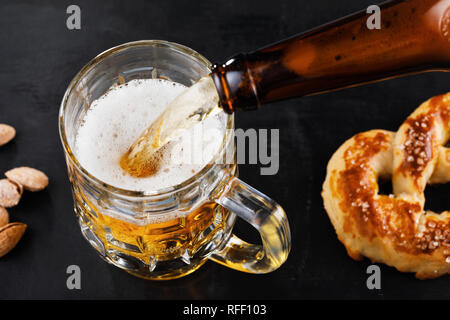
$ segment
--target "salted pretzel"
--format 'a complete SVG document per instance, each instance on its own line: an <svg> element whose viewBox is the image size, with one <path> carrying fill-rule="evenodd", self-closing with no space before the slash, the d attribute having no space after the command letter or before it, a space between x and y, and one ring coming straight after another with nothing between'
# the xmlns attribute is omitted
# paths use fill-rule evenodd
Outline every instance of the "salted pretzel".
<svg viewBox="0 0 450 320"><path fill-rule="evenodd" d="M357 260L367 257L373 261L387 264L403 272L415 272L417 278L424 279L437 277L450 273L450 212L446 211L439 214L424 210L425 202L424 190L427 184L436 183L446 183L450 181L450 149L445 146L450 137L450 93L434 97L424 103L402 124L397 133L383 130L374 130L358 134L344 143L330 159L327 169L327 174L322 193L325 208L340 240L345 246L350 257ZM392 178L393 194L389 195L379 194L379 179Z"/></svg>

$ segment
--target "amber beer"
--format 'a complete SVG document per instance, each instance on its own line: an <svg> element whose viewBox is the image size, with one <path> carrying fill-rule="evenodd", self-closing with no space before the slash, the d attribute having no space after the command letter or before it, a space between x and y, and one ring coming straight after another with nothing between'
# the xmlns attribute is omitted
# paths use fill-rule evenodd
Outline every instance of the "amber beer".
<svg viewBox="0 0 450 320"><path fill-rule="evenodd" d="M215 154L220 153L223 140L226 135L227 116L223 113L199 125L205 133L197 138L194 144L188 144L193 138L193 129L187 131L178 139L160 150L151 167L155 169L151 177L141 178L132 176L121 170L118 160L128 145L164 108L166 104L186 88L181 84L163 79L135 79L109 89L105 94L92 102L77 132L74 149L79 161L89 172L112 186L127 190L146 193L178 185L198 174L213 158ZM192 271L201 265L204 260L205 249L214 247L214 241L221 239L226 232L226 224L230 212L202 195L202 190L196 188L190 192L192 198L197 200L186 199L181 195L174 204L184 201L191 206L153 216L148 214L144 198L128 216L120 215L125 208L115 206L110 202L119 202L111 197L104 197L99 201L90 195L90 191L80 187L73 191L78 204L77 212L101 247L118 261L126 257L128 266L134 261L137 267L143 262L148 265L147 269L160 268L169 261L172 266L178 264L182 270L188 267ZM192 147L202 153L202 157L184 159L181 151ZM236 164L231 164L224 169L232 176L235 170ZM174 274L165 274L165 279L178 276L181 271L177 270ZM205 135L213 128L218 135ZM103 203L110 204L110 208L105 209Z"/></svg>
<svg viewBox="0 0 450 320"><path fill-rule="evenodd" d="M183 216L166 217L162 219L138 224L134 220L126 221L102 213L101 207L97 212L92 210L95 206L82 190L76 190L74 195L77 202L89 204L89 206L78 206L77 213L86 225L90 226L87 234L86 230L82 230L88 238L95 234L105 251L114 252L113 256L117 261L124 257L128 260L135 258L127 266L137 263L133 268L139 268L140 261L147 262L151 272L156 266L158 260L159 268L165 262L169 262L173 266L178 265L182 270L177 270L169 275L165 275L163 279L171 279L182 275L187 266L194 266L193 271L202 265L204 261L201 251L212 241L217 240L219 235L229 233L230 223L229 211L213 202L207 202Z"/></svg>
<svg viewBox="0 0 450 320"><path fill-rule="evenodd" d="M450 0L407 0L403 1L390 1L381 5L381 29L370 29L366 26L369 15L365 10L343 18L291 38L247 54L239 54L224 64L216 64L213 68L212 74L223 109L230 113L236 110L249 110L257 108L262 104L288 98L315 94L408 74L429 71L448 71L450 67Z"/></svg>

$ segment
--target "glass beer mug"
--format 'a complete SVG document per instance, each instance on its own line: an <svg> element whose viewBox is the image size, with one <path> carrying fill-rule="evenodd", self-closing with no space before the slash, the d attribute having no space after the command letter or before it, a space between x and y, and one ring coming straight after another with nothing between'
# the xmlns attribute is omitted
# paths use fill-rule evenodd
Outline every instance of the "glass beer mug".
<svg viewBox="0 0 450 320"><path fill-rule="evenodd" d="M178 185L159 190L149 190L145 192L130 191L111 186L92 175L79 164L74 146L76 136L84 117L92 102L100 97L114 85L136 79L154 78L156 69L158 77L189 86L210 72L211 63L192 49L177 44L164 41L138 41L111 48L93 59L75 76L66 91L60 108L59 121L60 136L64 149L74 200L74 207L83 235L106 261L134 275L148 279L172 279L184 276L196 270L209 259L237 270L252 273L266 273L275 270L285 262L290 250L290 230L285 212L276 202L238 179L236 161L226 161L226 155L235 153L234 130L234 115L227 115L227 128L224 132L221 148L210 163L192 177ZM262 244L249 244L231 233L237 216L251 224L260 233Z"/></svg>

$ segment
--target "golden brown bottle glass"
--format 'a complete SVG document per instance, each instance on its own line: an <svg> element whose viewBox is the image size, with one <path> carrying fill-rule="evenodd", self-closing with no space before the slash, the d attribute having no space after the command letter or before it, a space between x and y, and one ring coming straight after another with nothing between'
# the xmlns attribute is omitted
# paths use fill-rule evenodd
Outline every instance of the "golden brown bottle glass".
<svg viewBox="0 0 450 320"><path fill-rule="evenodd" d="M343 18L283 41L247 54L239 54L224 64L213 66L212 74L222 106L229 114L235 110L248 110L257 108L262 104L283 99L320 93L407 74L428 71L448 71L450 67L450 0L407 0L387 2L381 5L381 29L370 29L366 26L369 15L365 10Z"/></svg>

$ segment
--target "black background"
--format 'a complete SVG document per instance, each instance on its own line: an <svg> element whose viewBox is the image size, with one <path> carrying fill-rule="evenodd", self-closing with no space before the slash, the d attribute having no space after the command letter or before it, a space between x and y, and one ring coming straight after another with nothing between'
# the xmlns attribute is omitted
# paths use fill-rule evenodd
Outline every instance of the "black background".
<svg viewBox="0 0 450 320"><path fill-rule="evenodd" d="M230 1L0 1L0 122L13 125L18 131L16 140L0 149L0 172L22 164L38 168L49 174L51 183L47 190L39 193L26 193L18 206L10 210L12 220L26 223L29 227L24 237L13 251L0 260L0 298L73 298L228 299L368 298L373 299L411 298L450 298L450 276L445 276L435 280L419 281L411 274L398 273L395 269L382 265L382 290L369 291L366 286L366 269L370 261L356 262L349 258L337 238L323 206L320 194L327 161L340 144L356 133L377 128L395 131L405 118L425 99L448 90L448 75L435 73L412 76L318 96L291 100L269 105L257 112L236 114L237 128L280 128L280 170L276 176L261 176L257 165L240 166L240 178L277 200L285 209L289 217L292 234L292 249L289 259L279 270L267 275L251 275L234 271L210 262L193 274L181 279L167 282L155 282L138 279L102 261L82 237L72 209L72 199L57 127L57 114L63 94L72 77L95 55L115 45L140 39L163 39L184 44L200 52L212 61L221 62L239 51L249 51L381 1L352 0ZM82 289L70 291L66 287L66 267L73 264L79 265L82 272ZM81 30L67 30L66 25L66 7L77 3L81 8ZM448 209L448 187L441 185L428 193L441 210ZM254 232L247 236L247 226L239 225L237 229L241 236L256 241Z"/></svg>

